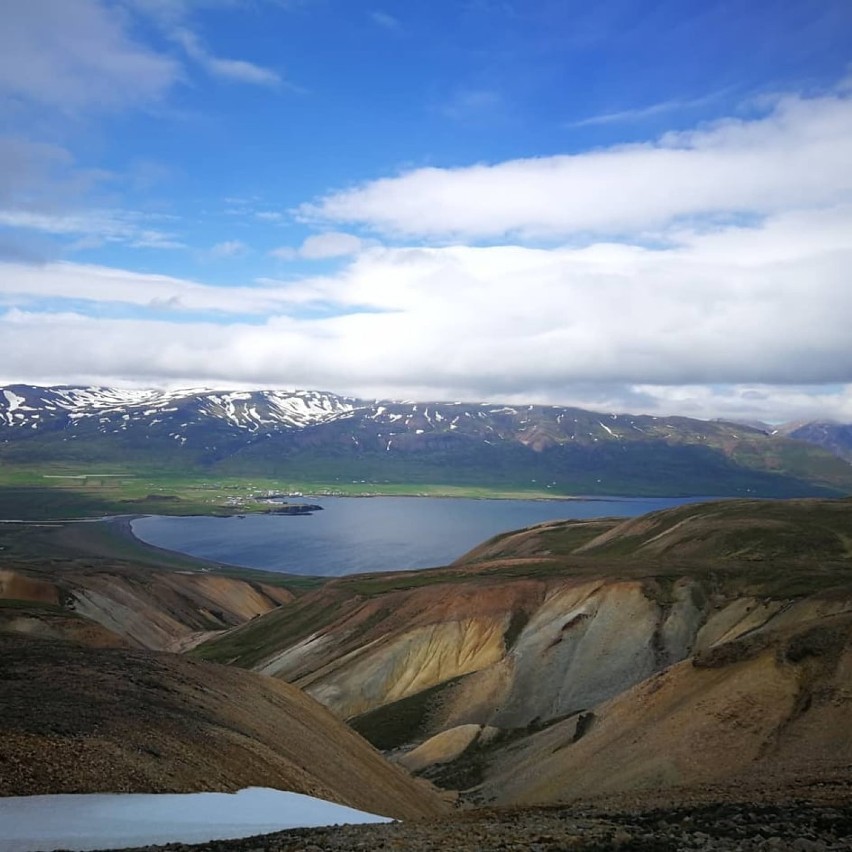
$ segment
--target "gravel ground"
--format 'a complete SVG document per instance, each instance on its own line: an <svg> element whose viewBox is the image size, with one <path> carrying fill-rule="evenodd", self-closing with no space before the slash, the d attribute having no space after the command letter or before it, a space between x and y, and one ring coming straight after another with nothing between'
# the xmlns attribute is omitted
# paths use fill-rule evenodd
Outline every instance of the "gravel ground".
<svg viewBox="0 0 852 852"><path fill-rule="evenodd" d="M557 852L561 850L640 852L675 852L679 850L733 850L745 852L823 852L852 849L852 804L811 804L793 801L783 805L725 803L621 813L578 808L516 809L487 809L458 812L447 819L377 825L300 829L240 840L211 842L193 846L174 844L159 849L187 852L337 852L344 850L391 850L475 852L494 850L525 852Z"/></svg>

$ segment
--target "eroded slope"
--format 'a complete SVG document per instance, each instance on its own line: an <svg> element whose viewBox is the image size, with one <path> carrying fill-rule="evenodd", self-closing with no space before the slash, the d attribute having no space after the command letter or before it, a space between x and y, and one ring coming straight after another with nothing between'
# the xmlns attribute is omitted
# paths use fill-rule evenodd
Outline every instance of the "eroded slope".
<svg viewBox="0 0 852 852"><path fill-rule="evenodd" d="M475 795L490 801L530 804L620 792L725 783L747 790L757 786L786 785L799 779L848 779L852 753L852 606L825 600L822 617L806 618L793 628L749 633L746 637L710 649L661 672L586 712L519 740L502 750L480 750L478 771L483 780Z"/></svg>
<svg viewBox="0 0 852 852"><path fill-rule="evenodd" d="M539 791L528 790L520 764L503 766L500 761L528 741L546 744L523 758L534 768L558 746L552 765L562 767L566 743L578 743L572 773L598 758L588 750L601 736L601 774L619 789L652 784L696 784L741 771L770 755L812 669L788 656L785 644L800 633L840 625L852 610L852 503L848 501L732 501L688 506L635 519L548 524L493 539L445 570L344 578L199 647L198 654L252 668L297 683L395 758L457 790L494 780L481 794L502 801L549 801L578 793L583 782L557 775ZM676 736L664 723L665 706L639 702L641 688L660 689L671 677L671 704L682 707L683 719L704 720L701 748L709 748L727 720L744 721L735 699L740 694L764 727L745 728L742 744L731 748L739 763L724 765L718 775L648 766L651 758ZM847 726L850 675L843 652L833 658L839 667L814 673L814 696L830 696L825 724ZM647 759L619 748L618 719L645 718ZM817 749L818 727L799 727L805 752ZM757 650L743 663L742 643L755 642ZM765 682L767 690L746 693L743 684ZM816 720L818 702L813 698L804 713ZM836 769L845 751L828 749ZM616 771L622 752L632 768ZM602 780L589 786L604 793L609 789ZM604 718L615 718L609 729L598 723Z"/></svg>

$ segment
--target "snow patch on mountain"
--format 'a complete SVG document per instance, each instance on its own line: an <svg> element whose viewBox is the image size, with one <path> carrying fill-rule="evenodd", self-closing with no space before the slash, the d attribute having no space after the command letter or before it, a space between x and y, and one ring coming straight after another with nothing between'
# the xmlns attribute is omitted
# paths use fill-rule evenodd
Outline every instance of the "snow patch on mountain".
<svg viewBox="0 0 852 852"><path fill-rule="evenodd" d="M219 391L208 389L185 389L169 391L121 389L105 387L52 387L13 386L4 389L0 401L0 419L11 427L38 428L41 424L64 428L93 418L102 432L112 431L123 422L127 424L160 422L165 415L183 412L181 427L207 419L221 421L234 428L251 432L282 428L301 428L326 422L354 411L358 401L319 391Z"/></svg>

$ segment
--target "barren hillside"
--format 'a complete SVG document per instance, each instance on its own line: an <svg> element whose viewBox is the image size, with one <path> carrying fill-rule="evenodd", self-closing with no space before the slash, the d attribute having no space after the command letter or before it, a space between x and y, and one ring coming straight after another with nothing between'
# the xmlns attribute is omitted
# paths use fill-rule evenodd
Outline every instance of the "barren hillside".
<svg viewBox="0 0 852 852"><path fill-rule="evenodd" d="M314 795L368 811L401 818L438 814L445 806L427 784L415 781L390 763L325 709L290 685L241 670L185 660L177 655L120 649L94 649L70 643L2 635L0 639L0 677L2 681L0 759L5 768L0 777L0 794L15 795L72 792L183 792L265 786Z"/></svg>
<svg viewBox="0 0 852 852"><path fill-rule="evenodd" d="M552 802L587 793L706 783L789 766L792 772L836 773L848 770L852 755L819 732L824 728L845 732L852 722L852 678L849 671L849 621L852 611L852 503L848 501L729 501L676 508L629 521L557 522L497 537L443 570L343 578L207 643L192 653L254 669L298 684L401 763L452 789L467 789L473 801ZM729 751L726 760L702 761L699 755L717 742Z"/></svg>

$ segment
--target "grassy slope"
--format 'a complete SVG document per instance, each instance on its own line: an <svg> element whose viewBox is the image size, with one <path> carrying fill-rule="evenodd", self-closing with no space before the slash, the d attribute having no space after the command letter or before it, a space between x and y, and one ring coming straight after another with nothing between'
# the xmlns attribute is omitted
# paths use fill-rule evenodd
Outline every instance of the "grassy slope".
<svg viewBox="0 0 852 852"><path fill-rule="evenodd" d="M550 499L557 495L536 486L487 486L405 482L342 481L333 477L294 478L290 477L200 475L196 472L154 471L141 467L120 476L104 476L117 469L113 466L103 466L100 470L85 466L36 465L31 467L0 467L0 518L27 520L45 520L104 516L118 514L199 515L227 515L267 511L268 506L252 499L253 494L278 493L298 493L313 497L328 495L353 496L425 496L440 497Z"/></svg>
<svg viewBox="0 0 852 852"><path fill-rule="evenodd" d="M569 568L578 574L602 570L625 576L696 576L732 594L756 591L775 597L795 597L852 580L852 499L836 500L734 500L682 506L631 519L596 522L596 526L571 521L541 526L531 532L507 535L479 547L456 563L463 570L500 571L502 564L521 555L551 566L554 572Z"/></svg>

